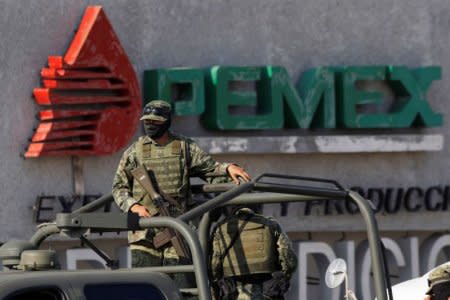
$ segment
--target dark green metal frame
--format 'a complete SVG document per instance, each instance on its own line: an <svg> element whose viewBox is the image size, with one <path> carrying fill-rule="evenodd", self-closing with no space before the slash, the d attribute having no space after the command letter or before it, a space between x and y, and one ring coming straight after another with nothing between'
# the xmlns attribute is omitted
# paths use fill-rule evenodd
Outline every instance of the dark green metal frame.
<svg viewBox="0 0 450 300"><path fill-rule="evenodd" d="M216 197L207 201L177 218L161 217L143 218L133 221L125 214L83 214L95 210L114 200L111 195L104 196L70 214L59 214L56 223L41 227L29 241L37 247L49 235L60 232L61 230L92 229L96 231L122 231L167 226L179 231L185 239L190 248L193 258L193 265L169 267L149 268L156 271L175 272L195 272L199 299L203 300L210 299L206 264L204 253L207 253L211 222L209 218L209 212L219 206L230 205L263 204L289 202L298 202L333 199L333 200L352 201L357 205L366 224L374 278L374 286L377 299L382 300L388 300L387 288L388 282L384 273L385 268L377 223L370 202L354 191L346 190L336 181L314 178L273 174L263 174L252 181L238 185L227 184L213 185L204 185L195 187L197 191L208 193L215 192L222 192ZM268 180L280 180L324 183L331 186L327 188L307 186L303 186L296 184L285 184L263 181ZM197 236L187 223L197 218L201 218ZM252 191L266 193L247 193Z"/></svg>

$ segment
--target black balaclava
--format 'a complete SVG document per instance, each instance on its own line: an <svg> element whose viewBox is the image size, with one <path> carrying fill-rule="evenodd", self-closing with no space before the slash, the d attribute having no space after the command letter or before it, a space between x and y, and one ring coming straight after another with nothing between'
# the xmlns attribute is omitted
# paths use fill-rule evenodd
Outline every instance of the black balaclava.
<svg viewBox="0 0 450 300"><path fill-rule="evenodd" d="M144 122L143 127L144 125L144 131L146 135L154 139L156 139L160 137L170 128L171 122L171 117L169 116L167 120L163 123L158 125Z"/></svg>

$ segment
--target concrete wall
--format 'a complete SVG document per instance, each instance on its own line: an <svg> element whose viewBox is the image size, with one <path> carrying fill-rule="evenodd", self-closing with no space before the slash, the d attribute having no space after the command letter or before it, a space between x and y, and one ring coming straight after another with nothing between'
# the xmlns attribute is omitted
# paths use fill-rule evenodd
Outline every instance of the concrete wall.
<svg viewBox="0 0 450 300"><path fill-rule="evenodd" d="M320 66L345 65L405 65L410 67L430 65L441 65L443 70L443 80L433 83L427 97L433 108L444 114L444 126L436 129L408 131L416 134L439 133L445 136L444 150L436 152L344 154L227 155L218 154L216 159L239 162L255 175L265 171L337 178L344 186L427 186L447 183L449 176L448 120L450 109L446 102L450 89L449 79L450 59L447 54L450 44L448 32L450 8L446 0L420 1L320 0L290 1L286 0L206 1L194 0L172 1L105 1L49 0L43 1L5 0L0 2L0 154L0 242L12 238L27 238L33 232L32 211L36 196L42 193L46 194L67 195L72 193L71 161L70 157L23 160L20 156L38 121L34 118L38 108L31 96L33 88L40 86L39 70L46 65L47 55L63 55L86 6L92 4L102 4L142 82L143 70L183 66L204 67L215 65L280 65L286 67L294 81L308 68ZM84 158L85 190L89 194L109 192L112 179L120 153L111 156ZM197 119L179 118L175 122L174 129L184 134L194 136L226 134L204 131ZM321 133L302 130L292 131L272 131L272 134L312 135Z"/></svg>
<svg viewBox="0 0 450 300"><path fill-rule="evenodd" d="M279 0L226 0L132 1L114 0L102 1L60 0L1 0L0 6L0 154L0 243L12 238L27 238L34 232L33 209L37 195L69 195L73 194L71 157L29 159L24 161L21 156L38 122L35 118L38 108L31 96L33 88L40 86L40 69L45 66L49 55L63 55L87 5L102 4L134 67L142 84L143 70L176 67L208 67L214 65L248 66L279 65L286 67L295 82L302 72L312 67L342 65L405 65L409 67L440 65L443 71L443 79L433 83L426 98L433 108L444 115L444 125L439 128L422 130L376 131L385 135L398 133L417 134L438 134L444 137L443 151L433 152L360 153L325 154L321 153L275 154L214 154L218 160L238 162L255 176L263 172L273 172L332 178L339 180L344 186L381 187L398 187L447 185L449 178L449 122L450 107L447 103L450 87L449 77L450 59L447 54L450 48L449 23L450 7L447 0L393 0L305 0L301 1ZM207 131L201 125L197 117L180 117L175 119L174 130L189 136L312 136L326 134L350 134L355 132L343 131L276 130L261 132L228 133ZM85 186L86 194L109 193L114 172L121 153L109 156L83 158ZM448 228L446 212L436 213L427 212L412 214L402 212L394 216L379 215L380 224L390 231L402 231L403 225L420 230L423 223L428 233L419 233L422 241L432 230ZM335 226L335 221L344 222L349 230L362 231L362 223L355 217L341 216L333 218L321 218L319 231L325 232ZM295 208L293 217L280 218L293 237L307 235L301 232L311 223L299 215L296 222ZM375 132L357 131L363 135ZM273 207L273 214L279 214L278 209ZM358 241L364 238L358 234ZM329 241L335 241L336 234Z"/></svg>

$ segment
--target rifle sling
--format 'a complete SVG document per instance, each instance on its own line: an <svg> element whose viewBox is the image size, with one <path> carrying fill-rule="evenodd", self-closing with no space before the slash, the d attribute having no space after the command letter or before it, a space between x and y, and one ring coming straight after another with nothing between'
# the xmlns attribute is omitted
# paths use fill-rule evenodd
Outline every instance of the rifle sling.
<svg viewBox="0 0 450 300"><path fill-rule="evenodd" d="M149 195L152 199L152 201L154 197L155 196L151 194L151 192L156 195L157 195L156 189L154 187L151 179L148 175L148 170L142 165L131 171L132 176L133 176ZM173 198L166 194L161 191L160 192L161 197L165 202L166 200L169 204L173 205L179 209L183 208L182 207L180 203ZM145 178L141 178L143 174L144 176L145 174Z"/></svg>
<svg viewBox="0 0 450 300"><path fill-rule="evenodd" d="M221 256L222 265L224 259L228 254L230 250L236 241L237 239L244 229L245 226L249 221L252 216L251 215L247 215L244 219L242 224L239 227L237 231L231 240L230 243L225 250Z"/></svg>

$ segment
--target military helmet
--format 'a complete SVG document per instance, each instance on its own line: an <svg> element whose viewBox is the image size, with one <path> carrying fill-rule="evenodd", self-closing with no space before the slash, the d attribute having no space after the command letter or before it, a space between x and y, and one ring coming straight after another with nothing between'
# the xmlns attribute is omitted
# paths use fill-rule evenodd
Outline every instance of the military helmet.
<svg viewBox="0 0 450 300"><path fill-rule="evenodd" d="M140 119L141 121L146 120L152 120L165 122L166 121L170 118L171 112L171 105L167 102L163 100L153 100L148 103L145 106L143 110L143 114L141 118Z"/></svg>
<svg viewBox="0 0 450 300"><path fill-rule="evenodd" d="M431 272L428 277L428 282L429 288L426 294L431 294L434 287L439 284L447 282L450 282L450 264L445 264L438 267Z"/></svg>

